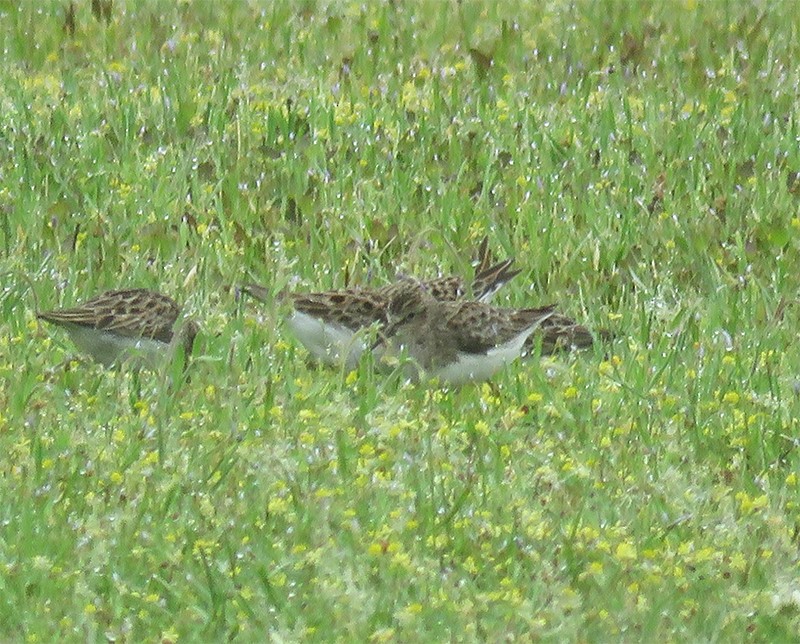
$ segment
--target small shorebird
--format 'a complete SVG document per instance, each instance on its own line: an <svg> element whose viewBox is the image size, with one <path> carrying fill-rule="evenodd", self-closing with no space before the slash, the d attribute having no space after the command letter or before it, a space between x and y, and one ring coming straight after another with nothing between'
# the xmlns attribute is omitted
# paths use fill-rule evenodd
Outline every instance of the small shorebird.
<svg viewBox="0 0 800 644"><path fill-rule="evenodd" d="M343 360L347 369L354 368L368 343L363 336L365 331L375 325L387 324L388 307L397 290L409 278L402 278L397 282L377 288L349 288L323 292L282 294L279 298L288 300L293 308L287 319L289 328L315 359L327 364L341 365ZM513 258L494 264L485 237L478 250L478 260L473 281L469 286L458 276L447 276L423 282L427 293L438 301L456 301L470 296L481 302L489 301L497 290L520 272L511 268ZM242 286L243 291L261 301L268 302L270 298L269 290L255 283Z"/></svg>
<svg viewBox="0 0 800 644"><path fill-rule="evenodd" d="M187 358L191 353L198 326L194 320L188 319L178 323L180 308L171 298L157 292L145 289L110 290L77 306L36 313L38 318L65 329L77 347L105 366L112 366L132 357L138 364L153 368L169 360L174 354L178 346L182 347Z"/></svg>
<svg viewBox="0 0 800 644"><path fill-rule="evenodd" d="M376 346L376 352L381 357L399 352L407 355L409 359L403 366L408 377L418 378L421 372L453 385L458 385L466 382L487 380L506 364L519 357L529 336L545 324L554 314L554 306L519 309L505 309L474 301L438 301L431 295L425 284L411 279L406 279L397 284L388 308L388 325L380 332L381 338Z"/></svg>

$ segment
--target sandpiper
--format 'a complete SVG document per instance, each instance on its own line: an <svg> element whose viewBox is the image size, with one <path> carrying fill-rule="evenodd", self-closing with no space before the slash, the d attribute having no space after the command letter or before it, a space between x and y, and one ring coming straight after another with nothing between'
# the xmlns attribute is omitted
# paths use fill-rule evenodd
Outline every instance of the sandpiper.
<svg viewBox="0 0 800 644"><path fill-rule="evenodd" d="M285 293L281 297L291 303L293 309L287 318L287 325L316 360L331 365L344 365L348 369L354 368L364 350L369 344L364 337L368 329L386 324L388 307L395 295L395 291L407 278L402 278L397 282L377 288L351 288L312 293ZM433 298L440 301L456 301L470 296L481 302L489 301L497 290L520 272L511 268L514 259L494 263L485 237L479 246L474 278L470 286L457 276L442 277L424 282L426 292ZM243 291L262 301L270 301L269 289L255 283L242 286Z"/></svg>
<svg viewBox="0 0 800 644"><path fill-rule="evenodd" d="M440 301L432 297L425 284L408 278L397 284L388 308L388 324L382 331L376 350L381 357L396 353L405 353L409 359L403 363L406 375L415 379L422 373L456 386L469 381L487 380L506 364L518 358L528 337L554 314L554 306L518 309L501 308L477 301Z"/></svg>
<svg viewBox="0 0 800 644"><path fill-rule="evenodd" d="M110 290L75 307L58 309L37 313L38 318L61 327L66 330L77 347L105 366L112 366L135 356L137 364L153 368L166 361L173 355L177 347L181 345L187 358L191 353L198 326L194 320L188 319L178 323L180 308L174 300L160 293L145 289Z"/></svg>

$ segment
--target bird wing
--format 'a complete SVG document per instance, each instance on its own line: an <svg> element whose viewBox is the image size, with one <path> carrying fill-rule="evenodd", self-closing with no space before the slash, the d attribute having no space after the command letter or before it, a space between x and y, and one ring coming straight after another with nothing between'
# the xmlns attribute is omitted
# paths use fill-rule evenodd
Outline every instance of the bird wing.
<svg viewBox="0 0 800 644"><path fill-rule="evenodd" d="M485 354L492 349L511 341L521 333L535 325L540 324L553 314L555 306L550 306L512 311L496 308L477 302L461 302L452 307L446 321L447 330L453 334L460 351L473 354Z"/></svg>
<svg viewBox="0 0 800 644"><path fill-rule="evenodd" d="M291 294L291 300L296 310L319 319L324 322L343 326L354 331L368 326L375 322L386 323L387 319L386 302L377 292L354 289L344 289L335 291L299 294Z"/></svg>
<svg viewBox="0 0 800 644"><path fill-rule="evenodd" d="M514 277L520 273L520 270L512 270L511 267L514 261L512 257L502 262L497 263L485 268L476 269L475 276L472 285L472 292L475 299L482 302L488 302L499 289Z"/></svg>
<svg viewBox="0 0 800 644"><path fill-rule="evenodd" d="M178 305L170 298L162 294L145 289L129 289L106 292L89 300L80 306L43 312L38 314L39 318L52 323L64 325L76 325L116 333L122 336L138 338L143 337L150 338L167 343L171 341L173 333L173 326L180 312Z"/></svg>

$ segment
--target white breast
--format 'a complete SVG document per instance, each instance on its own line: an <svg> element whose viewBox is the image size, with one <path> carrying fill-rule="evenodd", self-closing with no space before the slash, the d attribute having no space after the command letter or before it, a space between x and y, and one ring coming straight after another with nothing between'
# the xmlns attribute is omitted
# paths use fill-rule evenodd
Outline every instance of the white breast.
<svg viewBox="0 0 800 644"><path fill-rule="evenodd" d="M80 350L91 355L93 359L107 367L124 360L132 359L141 360L146 366L154 367L160 364L168 354L169 345L160 341L148 338L132 338L119 335L111 332L94 329L72 324L67 329L73 342Z"/></svg>
<svg viewBox="0 0 800 644"><path fill-rule="evenodd" d="M459 385L472 381L478 382L488 380L500 369L520 356L524 342L536 327L534 324L507 343L493 348L485 354L472 354L460 352L456 361L438 370L434 375L438 377L440 381L455 385Z"/></svg>
<svg viewBox="0 0 800 644"><path fill-rule="evenodd" d="M340 366L344 358L347 369L354 369L359 359L365 348L364 342L360 335L341 325L326 323L317 318L295 310L288 319L287 324L296 337L317 360L329 365Z"/></svg>

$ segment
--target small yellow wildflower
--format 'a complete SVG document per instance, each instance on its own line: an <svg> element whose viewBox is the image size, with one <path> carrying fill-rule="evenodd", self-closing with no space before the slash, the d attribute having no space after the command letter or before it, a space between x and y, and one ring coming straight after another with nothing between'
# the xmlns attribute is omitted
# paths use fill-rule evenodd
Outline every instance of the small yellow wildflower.
<svg viewBox="0 0 800 644"><path fill-rule="evenodd" d="M737 392L733 391L729 391L724 394L723 398L723 402L728 403L734 405L738 404L740 400L740 396Z"/></svg>
<svg viewBox="0 0 800 644"><path fill-rule="evenodd" d="M615 555L617 559L623 562L631 562L636 560L637 556L637 551L634 545L627 542L622 542L616 547Z"/></svg>

